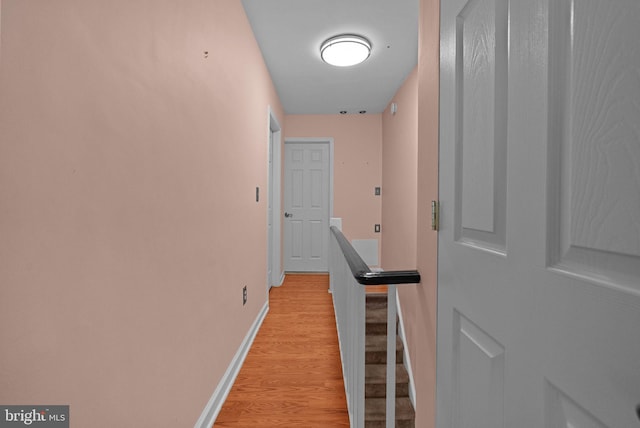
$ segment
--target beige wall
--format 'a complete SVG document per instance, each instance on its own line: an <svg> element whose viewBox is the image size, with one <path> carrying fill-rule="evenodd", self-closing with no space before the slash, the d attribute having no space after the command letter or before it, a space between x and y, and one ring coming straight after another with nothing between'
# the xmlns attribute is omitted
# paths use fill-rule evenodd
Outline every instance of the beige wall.
<svg viewBox="0 0 640 428"><path fill-rule="evenodd" d="M374 224L381 224L381 197L374 194L375 187L381 186L382 150L382 119L380 114L370 114L358 115L349 114L345 115L285 115L285 138L290 139L297 137L332 137L334 141L334 217L341 217L343 222L343 231L349 239L380 239L380 233L374 233Z"/></svg>
<svg viewBox="0 0 640 428"><path fill-rule="evenodd" d="M194 424L266 299L266 199L255 202L255 186L267 194L267 105L272 105L283 124L282 110L239 0L118 0L109 2L94 0L5 0L1 2L0 122L0 404L70 404L73 426L94 428L124 426L186 427ZM242 307L241 288L248 286L248 305Z"/></svg>
<svg viewBox="0 0 640 428"><path fill-rule="evenodd" d="M418 76L416 67L407 78L392 100L397 106L397 111L394 116L389 105L382 115L383 142L382 157L383 157L382 172L383 181L382 232L384 243L382 250L382 267L386 270L416 269L417 222L417 177L418 165L417 161L418 145Z"/></svg>

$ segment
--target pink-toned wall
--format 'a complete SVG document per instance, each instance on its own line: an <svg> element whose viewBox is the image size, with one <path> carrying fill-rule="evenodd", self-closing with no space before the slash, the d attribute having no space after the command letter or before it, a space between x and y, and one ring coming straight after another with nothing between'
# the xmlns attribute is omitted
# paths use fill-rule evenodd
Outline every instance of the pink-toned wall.
<svg viewBox="0 0 640 428"><path fill-rule="evenodd" d="M332 137L334 141L334 209L333 216L342 218L344 235L350 239L380 239L380 233L374 233L374 224L381 224L381 196L375 196L375 187L381 186L382 158L382 121L381 114L368 114L360 115L349 114L345 115L285 115L285 139L293 139L303 137Z"/></svg>
<svg viewBox="0 0 640 428"><path fill-rule="evenodd" d="M431 208L431 200L438 200L438 142L439 66L439 0L420 0L420 33L417 78L417 166L416 266L421 274L421 285L401 287L399 293L416 390L416 426L424 428L433 428L435 424L436 341L437 275L437 232L432 231L430 226Z"/></svg>
<svg viewBox="0 0 640 428"><path fill-rule="evenodd" d="M0 112L0 404L70 404L72 426L93 428L125 426L183 427L194 425L266 299L266 200L255 201L256 185L267 195L267 105L273 106L281 124L285 117L240 2L235 0L118 0L106 2L101 0L5 0L1 1ZM248 286L248 303L243 308L240 289Z"/></svg>
<svg viewBox="0 0 640 428"><path fill-rule="evenodd" d="M384 110L382 117L383 140L382 149L382 185L383 192L382 215L382 231L383 241L381 266L386 270L416 269L417 233L417 178L418 164L417 160L418 146L418 75L416 67L407 78L392 100L397 106L397 112L392 115L390 105Z"/></svg>

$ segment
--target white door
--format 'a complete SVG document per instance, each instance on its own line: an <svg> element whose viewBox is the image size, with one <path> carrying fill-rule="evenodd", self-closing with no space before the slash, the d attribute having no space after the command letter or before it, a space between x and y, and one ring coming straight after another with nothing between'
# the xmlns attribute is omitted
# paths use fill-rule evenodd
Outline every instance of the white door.
<svg viewBox="0 0 640 428"><path fill-rule="evenodd" d="M640 380L640 1L634 0L450 0L441 2L441 76L440 169L441 231L439 235L437 389L437 428L639 428Z"/></svg>
<svg viewBox="0 0 640 428"><path fill-rule="evenodd" d="M285 148L284 221L284 235L285 271L308 271L323 272L328 270L329 216L329 198L329 143L301 143L285 142Z"/></svg>

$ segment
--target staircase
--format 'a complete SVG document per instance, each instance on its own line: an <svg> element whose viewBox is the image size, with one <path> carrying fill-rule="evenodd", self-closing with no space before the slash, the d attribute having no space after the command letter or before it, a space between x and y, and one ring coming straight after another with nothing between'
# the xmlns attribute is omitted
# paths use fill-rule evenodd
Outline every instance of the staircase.
<svg viewBox="0 0 640 428"><path fill-rule="evenodd" d="M366 331L365 354L365 428L386 428L386 388L387 300L387 293L366 293ZM404 364L404 351L402 341L397 335L397 320L396 323L396 428L415 428L415 413L409 397L409 377Z"/></svg>

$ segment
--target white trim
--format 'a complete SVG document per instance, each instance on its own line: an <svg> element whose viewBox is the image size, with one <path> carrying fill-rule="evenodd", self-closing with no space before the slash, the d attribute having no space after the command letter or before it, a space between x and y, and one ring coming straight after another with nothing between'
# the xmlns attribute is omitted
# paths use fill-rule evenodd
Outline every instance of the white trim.
<svg viewBox="0 0 640 428"><path fill-rule="evenodd" d="M283 270L281 273L281 276L278 284L276 285L274 283L274 286L280 286L284 283L285 277L285 273Z"/></svg>
<svg viewBox="0 0 640 428"><path fill-rule="evenodd" d="M228 395L239 372L250 348L269 310L269 305L267 301L258 315L247 334L222 378L195 425L194 428L208 428L212 427Z"/></svg>
<svg viewBox="0 0 640 428"><path fill-rule="evenodd" d="M267 129L268 155L272 159L267 178L269 184L268 195L272 209L272 221L271 236L268 236L268 246L267 265L270 257L271 265L266 270L271 272L271 277L267 278L267 293L271 286L281 286L284 273L282 268L281 255L282 242L281 241L282 220L281 209L281 186L282 144L282 129L273 110L269 104L267 111ZM281 276L280 284L273 280ZM267 162L269 166L269 158Z"/></svg>
<svg viewBox="0 0 640 428"><path fill-rule="evenodd" d="M397 312L399 320L399 335L403 344L404 365L408 373L409 379L409 397L414 408L416 408L416 394L414 378L412 371L412 366L410 356L408 350L407 342L405 334L403 318L398 291L396 289L397 299L396 298L397 306Z"/></svg>

